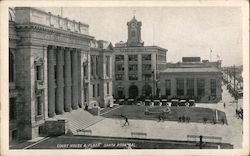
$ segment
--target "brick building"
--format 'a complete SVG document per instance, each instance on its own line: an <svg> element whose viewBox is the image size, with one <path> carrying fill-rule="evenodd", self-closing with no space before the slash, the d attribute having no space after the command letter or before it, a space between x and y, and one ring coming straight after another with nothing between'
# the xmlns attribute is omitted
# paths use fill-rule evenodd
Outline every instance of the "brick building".
<svg viewBox="0 0 250 156"><path fill-rule="evenodd" d="M114 97L119 98L134 98L142 96L147 96L156 95L159 91L158 87L159 77L159 72L165 68L166 60L166 56L167 50L163 48L156 46L144 46L144 42L141 39L141 26L142 24L139 20L138 22L134 16L131 21L127 22L128 30L128 39L126 43L120 42L115 44L114 52L113 67L114 74L113 81Z"/></svg>

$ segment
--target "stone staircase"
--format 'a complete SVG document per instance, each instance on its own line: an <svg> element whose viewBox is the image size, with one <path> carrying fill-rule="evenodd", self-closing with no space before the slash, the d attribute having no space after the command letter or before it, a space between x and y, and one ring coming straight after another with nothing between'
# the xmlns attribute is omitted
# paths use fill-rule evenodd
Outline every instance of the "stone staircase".
<svg viewBox="0 0 250 156"><path fill-rule="evenodd" d="M76 130L79 129L85 129L90 126L104 119L103 117L99 116L94 116L88 112L81 109L77 109L79 110L73 110L70 112L65 112L65 113L61 115L57 115L56 114L55 119L67 119L68 123L68 127L71 131L73 134L77 134Z"/></svg>

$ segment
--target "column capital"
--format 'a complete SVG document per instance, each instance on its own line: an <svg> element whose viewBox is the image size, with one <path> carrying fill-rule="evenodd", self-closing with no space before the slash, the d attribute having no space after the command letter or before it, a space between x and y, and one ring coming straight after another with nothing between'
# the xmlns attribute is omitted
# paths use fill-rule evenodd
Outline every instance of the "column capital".
<svg viewBox="0 0 250 156"><path fill-rule="evenodd" d="M65 50L65 47L57 46L56 45L56 49L59 50Z"/></svg>
<svg viewBox="0 0 250 156"><path fill-rule="evenodd" d="M67 51L72 51L74 49L70 47L64 47L64 50Z"/></svg>
<svg viewBox="0 0 250 156"><path fill-rule="evenodd" d="M53 50L57 47L53 45L48 45L48 49L49 49Z"/></svg>

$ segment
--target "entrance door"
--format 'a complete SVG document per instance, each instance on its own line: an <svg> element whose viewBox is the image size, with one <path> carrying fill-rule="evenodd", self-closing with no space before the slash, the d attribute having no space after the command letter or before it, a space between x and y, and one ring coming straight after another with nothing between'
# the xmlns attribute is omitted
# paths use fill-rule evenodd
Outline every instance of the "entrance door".
<svg viewBox="0 0 250 156"><path fill-rule="evenodd" d="M152 96L152 89L150 85L144 85L142 88L142 92L144 96L149 97L151 94Z"/></svg>
<svg viewBox="0 0 250 156"><path fill-rule="evenodd" d="M129 87L129 98L133 98L133 99L137 97L138 97L138 87L135 85L133 85Z"/></svg>

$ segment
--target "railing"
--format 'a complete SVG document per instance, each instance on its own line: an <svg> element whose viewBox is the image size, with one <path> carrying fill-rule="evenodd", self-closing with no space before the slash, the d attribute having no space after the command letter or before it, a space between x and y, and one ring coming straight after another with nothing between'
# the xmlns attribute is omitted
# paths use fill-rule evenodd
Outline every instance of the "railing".
<svg viewBox="0 0 250 156"><path fill-rule="evenodd" d="M209 142L216 143L221 143L222 142L222 138L221 137L211 136L202 136L202 142L203 143ZM200 138L201 136L193 135L187 135L187 141L191 141L200 142Z"/></svg>

